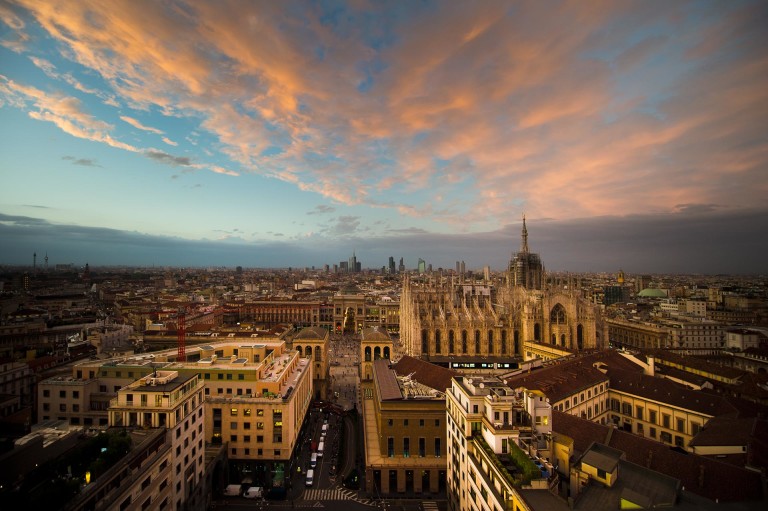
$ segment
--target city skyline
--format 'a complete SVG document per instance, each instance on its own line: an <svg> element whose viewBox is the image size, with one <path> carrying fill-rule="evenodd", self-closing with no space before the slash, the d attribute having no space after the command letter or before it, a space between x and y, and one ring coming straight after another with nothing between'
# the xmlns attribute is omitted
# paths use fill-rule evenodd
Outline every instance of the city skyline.
<svg viewBox="0 0 768 511"><path fill-rule="evenodd" d="M761 2L600 3L480 2L431 3L207 3L66 2L60 5L23 0L0 3L0 177L0 264L31 264L33 251L55 263L110 265L293 267L334 265L355 251L364 268L381 268L391 255L413 269L419 259L450 270L461 259L471 268L503 268L520 245L521 215L527 215L531 251L540 253L547 270L754 274L767 272L762 255L768 251L768 144L763 133L768 111L768 8Z"/></svg>

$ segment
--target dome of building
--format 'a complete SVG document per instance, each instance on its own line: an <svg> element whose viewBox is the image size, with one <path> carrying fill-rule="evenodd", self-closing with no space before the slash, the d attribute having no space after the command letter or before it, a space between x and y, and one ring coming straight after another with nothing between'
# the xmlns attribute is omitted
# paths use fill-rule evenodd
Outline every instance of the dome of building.
<svg viewBox="0 0 768 511"><path fill-rule="evenodd" d="M639 297L652 298L665 298L667 295L663 290L655 288L646 288L639 292L638 295Z"/></svg>

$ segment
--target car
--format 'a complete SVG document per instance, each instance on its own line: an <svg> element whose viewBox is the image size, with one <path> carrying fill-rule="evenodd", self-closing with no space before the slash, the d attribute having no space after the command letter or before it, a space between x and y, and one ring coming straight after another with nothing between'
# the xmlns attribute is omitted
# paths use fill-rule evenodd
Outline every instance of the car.
<svg viewBox="0 0 768 511"><path fill-rule="evenodd" d="M307 472L305 482L305 486L310 487L313 485L314 470L310 468Z"/></svg>
<svg viewBox="0 0 768 511"><path fill-rule="evenodd" d="M263 487L251 486L244 492L243 497L253 499L259 498L263 497Z"/></svg>
<svg viewBox="0 0 768 511"><path fill-rule="evenodd" d="M224 495L227 496L237 496L241 495L242 489L240 484L229 484L224 490Z"/></svg>
<svg viewBox="0 0 768 511"><path fill-rule="evenodd" d="M312 453L311 456L310 461L310 465L313 469L317 464L318 453L317 455L317 453Z"/></svg>
<svg viewBox="0 0 768 511"><path fill-rule="evenodd" d="M324 442L321 441L318 446L317 454L316 452L317 457L321 457L323 456L324 448Z"/></svg>

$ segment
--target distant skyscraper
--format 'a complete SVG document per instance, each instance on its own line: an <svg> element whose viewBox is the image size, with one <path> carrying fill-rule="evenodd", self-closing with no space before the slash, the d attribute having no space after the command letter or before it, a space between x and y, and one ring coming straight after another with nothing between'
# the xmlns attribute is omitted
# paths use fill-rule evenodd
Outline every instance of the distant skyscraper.
<svg viewBox="0 0 768 511"><path fill-rule="evenodd" d="M405 267L403 258L401 257L399 261L398 271L401 273L405 272Z"/></svg>
<svg viewBox="0 0 768 511"><path fill-rule="evenodd" d="M460 274L463 275L466 273L466 266L464 261L462 260L460 264Z"/></svg>
<svg viewBox="0 0 768 511"><path fill-rule="evenodd" d="M392 274L396 273L396 268L395 261L393 256L390 256L388 262L389 273Z"/></svg>
<svg viewBox="0 0 768 511"><path fill-rule="evenodd" d="M461 273L460 270L460 262L458 261L456 261L456 273L457 275Z"/></svg>
<svg viewBox="0 0 768 511"><path fill-rule="evenodd" d="M358 272L359 270L359 264L356 257L355 253L353 250L353 255L349 258L348 265L348 271L351 272Z"/></svg>
<svg viewBox="0 0 768 511"><path fill-rule="evenodd" d="M419 258L418 261L418 273L421 274L425 273L426 271L426 263L423 259Z"/></svg>

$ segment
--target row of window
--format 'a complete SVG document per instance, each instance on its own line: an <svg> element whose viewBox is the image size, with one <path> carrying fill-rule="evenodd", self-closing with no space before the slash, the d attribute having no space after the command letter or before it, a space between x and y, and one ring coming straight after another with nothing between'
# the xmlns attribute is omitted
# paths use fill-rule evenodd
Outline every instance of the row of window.
<svg viewBox="0 0 768 511"><path fill-rule="evenodd" d="M494 330L487 330L487 349L488 353L495 353L494 336ZM436 355L442 352L441 330L436 330L434 338L434 346ZM461 336L461 353L465 354L468 353L468 332L462 329ZM448 330L448 353L455 353L455 335L453 330ZM507 354L508 345L507 330L501 330L501 354ZM474 341L475 353L481 353L481 330L475 330L474 337ZM429 337L427 330L422 330L421 335L423 353L429 353L428 339ZM519 332L515 329L514 333L515 353L519 342Z"/></svg>
<svg viewBox="0 0 768 511"><path fill-rule="evenodd" d="M74 389L71 393L71 397L77 400L80 396L80 392ZM49 398L51 395L50 389L44 389L43 392L43 397ZM59 393L59 398L66 398L67 396L66 390L60 390Z"/></svg>
<svg viewBox="0 0 768 511"><path fill-rule="evenodd" d="M251 456L251 448L245 448L240 450L235 447L230 449L231 455L236 457L238 454L238 452L242 452L243 455L247 456ZM279 458L281 455L281 450L276 448L273 452L274 457ZM262 456L264 455L262 447L255 450L257 456Z"/></svg>
<svg viewBox="0 0 768 511"><path fill-rule="evenodd" d="M410 437L404 437L403 439L401 455L404 457L411 457L410 442ZM418 437L418 457L426 457L426 438L422 437ZM387 448L388 457L393 458L395 455L395 441L394 437L388 437ZM434 451L433 453L435 457L441 457L441 438L435 436L434 441Z"/></svg>
<svg viewBox="0 0 768 511"><path fill-rule="evenodd" d="M394 426L394 419L391 419L391 418L387 420L387 424L390 428ZM424 428L425 424L425 419L419 419L419 426ZM436 427L440 427L440 419L434 419L434 426ZM409 419L403 419L403 426L407 427L408 425L409 427Z"/></svg>

